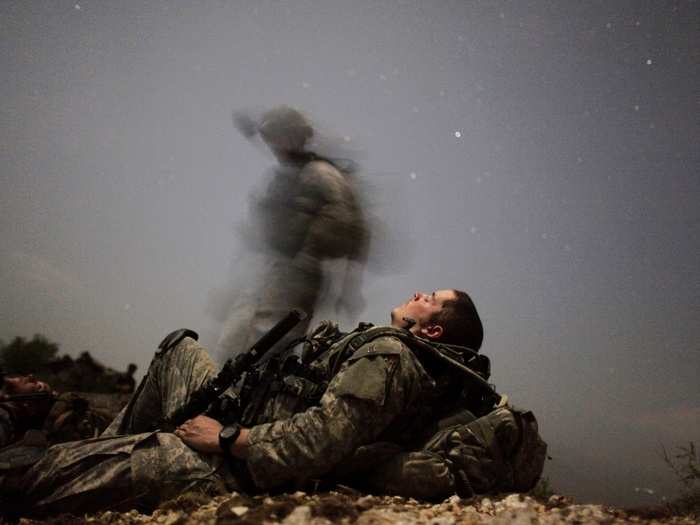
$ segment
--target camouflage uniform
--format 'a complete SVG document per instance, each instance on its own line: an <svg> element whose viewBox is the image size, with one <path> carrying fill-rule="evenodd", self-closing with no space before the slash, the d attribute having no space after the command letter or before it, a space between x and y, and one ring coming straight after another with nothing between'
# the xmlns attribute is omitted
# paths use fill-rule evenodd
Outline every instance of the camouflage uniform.
<svg viewBox="0 0 700 525"><path fill-rule="evenodd" d="M383 335L348 352L344 344L352 335L336 343L312 365L318 376L329 380L319 402L289 393L295 389L266 389L260 409L253 416L247 459L226 467L221 456L196 452L174 435L156 430L159 420L187 401L193 391L216 372L212 361L201 346L188 337L170 351L156 357L133 398L101 437L52 447L47 456L24 476L21 492L28 497L24 507L42 511L82 512L107 508L124 509L155 504L188 489L214 493L233 490L308 489L326 481L347 483L369 491L428 498L444 497L457 491L461 494L518 488L532 482L531 477L517 485L517 443L528 442L518 435L523 422L508 409L499 409L481 418L456 419L427 441L426 436L444 399L436 395L439 383L400 339Z"/></svg>
<svg viewBox="0 0 700 525"><path fill-rule="evenodd" d="M173 434L155 431L160 419L188 400L189 395L217 370L204 350L194 340L187 338L165 355L157 355L134 396L100 437L57 445L50 448L47 455L27 472L22 480L21 491L27 497L22 506L41 512L78 512L108 508L129 508L156 503L159 498L167 498L184 490L196 488L208 491L222 490L222 480L226 478L220 457L195 452Z"/></svg>
<svg viewBox="0 0 700 525"><path fill-rule="evenodd" d="M243 481L224 465L221 456L195 452L173 434L158 432L155 428L159 419L187 400L190 394L216 371L204 349L191 339L186 339L168 353L156 357L133 398L101 437L51 447L46 457L29 471L22 480L22 492L26 496L25 507L41 511L81 512L106 508L125 508L152 504L188 489L216 492L243 489ZM322 363L333 376L319 404L285 419L253 426L249 435L249 455L244 465L258 489L267 489L286 484L301 484L310 478L324 476L361 446L376 441L399 441L414 421L417 407L434 383L413 354L397 339L385 337L361 347L342 363L333 362L333 352ZM287 413L288 405L283 398L269 403L280 408L269 413L272 418Z"/></svg>
<svg viewBox="0 0 700 525"><path fill-rule="evenodd" d="M19 441L27 430L34 430L41 431L49 443L54 444L93 437L98 435L105 430L112 418L106 411L97 409L81 394L69 392L45 400L17 402L9 401L0 402L0 449ZM29 409L31 403L43 403L44 407L39 414L33 414Z"/></svg>
<svg viewBox="0 0 700 525"><path fill-rule="evenodd" d="M76 394L68 393L55 398L22 402L8 401L0 403L0 485L3 489L0 499L0 509L7 506L5 499L8 495L12 501L11 488L26 470L43 456L50 445L68 441L93 437L105 429L111 418L90 406L89 402Z"/></svg>
<svg viewBox="0 0 700 525"><path fill-rule="evenodd" d="M247 465L253 480L258 487L267 489L284 483L302 487L311 478L334 477L331 471L335 467L342 468L360 447L377 442L404 443L411 438L424 399L429 398L435 383L412 352L398 339L391 337L381 337L359 348L341 363L337 362L339 355L331 349L318 366L332 377L318 405L286 418L254 426L250 432ZM280 394L271 399L276 408L270 412L269 419L276 419L287 411L284 394Z"/></svg>
<svg viewBox="0 0 700 525"><path fill-rule="evenodd" d="M50 397L45 399L28 401L4 400L0 402L0 449L11 445L21 439L27 430L37 430L42 428L42 425L51 407L55 404L53 398Z"/></svg>
<svg viewBox="0 0 700 525"><path fill-rule="evenodd" d="M16 437L14 413L9 406L4 406L4 404L0 404L0 448L1 448L15 441Z"/></svg>

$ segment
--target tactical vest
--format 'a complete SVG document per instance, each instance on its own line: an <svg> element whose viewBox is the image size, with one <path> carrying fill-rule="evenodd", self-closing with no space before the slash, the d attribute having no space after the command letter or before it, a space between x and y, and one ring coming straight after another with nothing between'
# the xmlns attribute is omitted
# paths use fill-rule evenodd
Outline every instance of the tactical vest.
<svg viewBox="0 0 700 525"><path fill-rule="evenodd" d="M350 333L341 333L334 324L324 323L303 341L304 346L301 358L289 351L270 359L249 373L244 380L240 393L243 410L242 425L254 425L285 418L318 404L329 383L347 360L354 356L359 349L378 338L388 336L398 338L412 351L428 374L436 380L437 387L436 399L426 401L425 411L434 420L442 415L453 415L466 409L476 417L490 412L498 403L500 397L486 381L490 374L490 364L487 357L467 348L432 343L417 337L406 330L388 326L376 327L363 323ZM459 395L455 397L455 388L459 388ZM449 398L450 402L447 406L444 400Z"/></svg>
<svg viewBox="0 0 700 525"><path fill-rule="evenodd" d="M546 444L539 436L536 419L532 413L507 406L507 397L498 395L486 381L490 373L489 358L468 349L433 343L417 337L403 329L362 325L350 333L340 333L335 325L325 323L305 339L301 359L292 354L276 356L245 378L242 394L244 405L242 424L250 426L286 418L318 404L330 381L348 360L370 355L375 347L369 343L380 337L390 336L401 340L417 358L428 374L437 381L433 399L423 399L409 430L399 434L415 437L410 442L382 441L361 447L346 461L329 473L330 486L339 479L361 487L367 479L383 479L384 470L412 454L433 454L434 461L450 469L453 485L441 488L432 477L434 473L423 457L427 472L418 473L422 486L434 487L437 495L445 497L454 490L463 497L494 491L526 491L532 488L541 475L546 455ZM393 490L384 486L377 490L409 497L427 497L425 491L414 493L404 485L412 480L400 476L393 479ZM455 388L462 390L455 396Z"/></svg>

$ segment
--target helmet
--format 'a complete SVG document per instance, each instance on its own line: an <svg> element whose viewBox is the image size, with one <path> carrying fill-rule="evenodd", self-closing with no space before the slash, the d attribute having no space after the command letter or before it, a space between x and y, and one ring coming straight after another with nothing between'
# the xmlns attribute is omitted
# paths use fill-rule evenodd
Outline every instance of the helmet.
<svg viewBox="0 0 700 525"><path fill-rule="evenodd" d="M313 135L313 129L311 123L302 113L288 106L283 105L272 109L264 114L258 126L258 130L261 136L272 149L290 152L298 152L303 151L307 142Z"/></svg>

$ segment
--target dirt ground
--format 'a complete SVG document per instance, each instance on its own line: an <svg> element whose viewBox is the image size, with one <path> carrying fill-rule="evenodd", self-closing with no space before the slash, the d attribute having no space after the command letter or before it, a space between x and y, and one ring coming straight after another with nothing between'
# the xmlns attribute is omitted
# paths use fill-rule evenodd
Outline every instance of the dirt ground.
<svg viewBox="0 0 700 525"><path fill-rule="evenodd" d="M517 494L473 498L465 501L454 495L441 503L433 504L400 497L361 495L351 490L336 492L309 494L300 492L272 497L262 496L250 497L236 493L213 498L199 494L189 493L164 503L151 514L106 512L94 515L80 516L61 515L47 520L20 519L20 525L80 525L95 524L118 525L250 525L263 523L293 525L326 525L331 524L384 525L424 524L437 525L470 524L553 524L558 523L643 524L695 524L700 522L697 516L671 516L669 510L661 508L636 511L627 511L595 505L579 505L562 496L553 496L546 502L540 502L530 497Z"/></svg>

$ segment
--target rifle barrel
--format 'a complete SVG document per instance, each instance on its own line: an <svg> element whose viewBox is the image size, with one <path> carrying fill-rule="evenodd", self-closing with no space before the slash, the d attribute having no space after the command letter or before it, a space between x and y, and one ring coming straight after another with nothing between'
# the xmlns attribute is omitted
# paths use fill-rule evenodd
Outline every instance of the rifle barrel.
<svg viewBox="0 0 700 525"><path fill-rule="evenodd" d="M293 309L264 335L246 352L228 360L217 375L208 381L199 389L192 394L187 404L181 406L172 413L169 417L160 422L161 430L170 431L186 421L204 412L227 390L229 386L234 385L241 379L242 375L260 360L263 356L267 352L301 321L307 316L304 312L297 309Z"/></svg>
<svg viewBox="0 0 700 525"><path fill-rule="evenodd" d="M0 394L0 401L30 401L47 400L52 398L54 396L48 392L37 392L35 393L20 394L16 394L1 396Z"/></svg>

